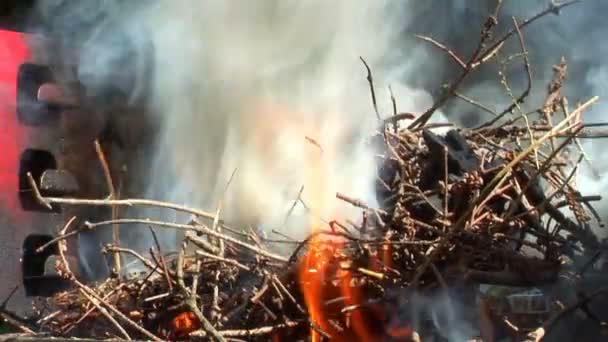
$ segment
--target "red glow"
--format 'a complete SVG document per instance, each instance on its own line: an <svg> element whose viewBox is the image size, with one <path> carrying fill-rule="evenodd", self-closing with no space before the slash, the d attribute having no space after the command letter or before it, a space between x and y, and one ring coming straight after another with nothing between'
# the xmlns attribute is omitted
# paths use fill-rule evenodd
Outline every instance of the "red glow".
<svg viewBox="0 0 608 342"><path fill-rule="evenodd" d="M23 137L23 129L18 122L16 114L17 74L20 65L30 57L30 51L22 33L0 30L0 207L5 208L12 215L18 214L20 208L17 197L18 187L18 179L19 157L21 146L20 142Z"/></svg>

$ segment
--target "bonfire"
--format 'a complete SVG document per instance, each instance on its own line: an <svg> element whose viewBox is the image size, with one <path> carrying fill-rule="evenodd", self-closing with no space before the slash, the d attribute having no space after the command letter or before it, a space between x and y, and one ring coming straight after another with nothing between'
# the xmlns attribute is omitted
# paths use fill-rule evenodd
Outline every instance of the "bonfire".
<svg viewBox="0 0 608 342"><path fill-rule="evenodd" d="M372 138L380 158L377 191L380 207L373 207L347 194L336 193L336 200L348 202L362 211L359 221L332 219L312 223L310 237L300 241L283 236L272 240L254 230L232 227L221 218L221 209L213 213L149 199L117 199L103 152L98 146L99 159L105 171L110 194L106 199L71 199L42 196L30 174L30 184L38 201L45 206L147 206L188 213L193 217L187 222L154 221L144 218L118 218L102 222L71 219L56 239L39 249L59 245L58 273L72 282L72 289L53 296L40 307L36 319L11 318L11 322L23 331L20 336L141 340L292 341L417 341L443 335L441 325L403 312L417 297L447 292L456 284L465 284L463 288L473 291L478 284L533 287L555 283L575 254L594 260L604 244L592 232L589 226L602 224L591 203L600 197L578 192L573 176L586 157L579 141L583 137L602 137L602 132L583 122L584 112L598 100L595 96L571 108L560 90L568 74L565 60L558 63L544 100L533 113L521 113L518 106L529 96L531 75L522 28L539 18L565 5L560 5L523 22L513 21L513 28L497 39L491 35L498 23L494 12L483 26L479 47L466 59L431 38L419 37L448 55L461 70L461 75L450 85L432 107L423 113L398 113L395 98L393 115L381 121L381 128ZM124 224L149 226L154 238L158 229L174 229L186 232L177 253L165 253L158 242L145 256L115 242L104 247L104 253L129 256L140 261L146 271L134 274L115 273L109 278L93 285L80 281L66 260L67 239L83 231ZM492 115L492 119L475 128L459 128L447 123L429 123L433 114L457 94L460 84L480 66L495 58L507 39L519 41L523 66L528 76L528 86L502 111L496 112L480 102L468 98L469 102ZM606 291L600 288L572 306L553 309L545 320L528 329L513 324L513 335L522 340L537 341L565 315ZM372 73L364 59L373 107L378 114ZM277 253L278 246L291 246L289 255Z"/></svg>

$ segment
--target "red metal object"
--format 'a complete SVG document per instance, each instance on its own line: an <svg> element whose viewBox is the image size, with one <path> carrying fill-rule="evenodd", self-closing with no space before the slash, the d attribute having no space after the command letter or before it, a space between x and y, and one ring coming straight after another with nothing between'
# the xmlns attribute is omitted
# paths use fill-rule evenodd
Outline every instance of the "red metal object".
<svg viewBox="0 0 608 342"><path fill-rule="evenodd" d="M22 220L24 216L21 211L18 199L18 182L19 158L27 133L27 129L19 124L16 113L17 85L17 76L20 65L29 60L31 53L26 42L26 34L16 32L0 30L0 151L0 206L5 215L11 215L14 220Z"/></svg>
<svg viewBox="0 0 608 342"><path fill-rule="evenodd" d="M40 41L38 36L8 29L1 23L0 28L0 257L3 261L0 270L0 298L6 298L11 290L16 287L20 288L11 299L11 309L20 312L27 312L28 306L27 296L46 296L66 288L69 284L61 277L46 270L45 263L49 257L57 253L56 248L47 248L44 253L36 253L37 247L51 240L62 220L62 215L55 215L59 210L38 210L40 206L33 197L24 172L31 172L38 181L45 170L60 168L55 157L58 146L57 134L49 134L55 124L49 119L54 112L48 109L47 103L39 101L36 97L40 83L47 83L45 76L51 72L47 66L35 64L30 44L33 40ZM78 241L72 240L67 243L75 247ZM50 127L44 127L48 123L52 123ZM77 273L77 267L72 266ZM7 18L0 16L3 21Z"/></svg>

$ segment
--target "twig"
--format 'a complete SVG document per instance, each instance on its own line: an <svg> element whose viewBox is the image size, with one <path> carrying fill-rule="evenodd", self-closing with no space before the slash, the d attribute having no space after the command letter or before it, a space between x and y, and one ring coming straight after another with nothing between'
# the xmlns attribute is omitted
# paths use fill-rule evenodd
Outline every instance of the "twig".
<svg viewBox="0 0 608 342"><path fill-rule="evenodd" d="M444 205L443 212L444 220L446 220L446 224L444 228L447 229L447 222L449 219L448 207L449 199L449 185L448 162L448 148L444 146L444 156L443 160L444 168L444 189L445 187L444 196Z"/></svg>
<svg viewBox="0 0 608 342"><path fill-rule="evenodd" d="M526 81L527 79L526 87L519 97L506 109L502 112L504 113L511 112L515 107L520 105L528 96L532 87L532 76L530 66L529 59L524 40L523 36L517 21L515 17L512 17L513 23L519 39L519 43L522 51L522 57L524 61L524 70L526 74ZM497 116L500 117L502 113Z"/></svg>
<svg viewBox="0 0 608 342"><path fill-rule="evenodd" d="M200 256L215 260L226 263L230 265L232 265L242 269L246 271L251 271L251 268L241 263L236 260L218 256L199 250L198 249L195 253Z"/></svg>
<svg viewBox="0 0 608 342"><path fill-rule="evenodd" d="M337 198L350 204L354 206L362 209L375 211L379 212L383 214L387 214L384 210L371 208L364 203L363 201L349 197L345 195L340 193L336 193L336 198Z"/></svg>
<svg viewBox="0 0 608 342"><path fill-rule="evenodd" d="M108 200L112 200L117 199L117 192L114 184L109 166L102 148L98 140L95 140L94 144L97 156L101 164L102 168L109 192L108 196L105 198ZM114 261L114 273L119 275L121 267L120 253L116 252L113 255ZM117 224L112 227L112 243L116 246L120 245L119 238L119 228ZM117 210L117 206L111 206L112 216L113 219L117 218L118 214Z"/></svg>
<svg viewBox="0 0 608 342"><path fill-rule="evenodd" d="M416 114L407 112L403 112L394 115L385 119L384 120L384 124L386 125L391 123L395 125L397 125L398 121L403 120L411 120L416 118Z"/></svg>
<svg viewBox="0 0 608 342"><path fill-rule="evenodd" d="M312 138L308 136L305 136L305 140L307 141L313 145L318 148L321 153L324 153L324 151L321 145L317 140Z"/></svg>
<svg viewBox="0 0 608 342"><path fill-rule="evenodd" d="M102 315L106 317L118 330L127 340L131 340L131 338L121 325L108 313L106 309L101 306L98 299L92 297L88 291L84 291L86 286L82 285L83 286L78 286L80 294L84 296L87 300L97 308ZM64 251L68 248L64 240L59 243L59 252L61 260L67 276L73 283L79 285L79 283L72 272L65 256ZM69 220L61 231L61 233L65 233L69 227L75 220L76 215ZM103 299L102 302L107 303Z"/></svg>
<svg viewBox="0 0 608 342"><path fill-rule="evenodd" d="M79 293L84 297L103 315L110 321L127 340L133 340L129 335L124 329L109 313L106 309L100 305L98 299L94 298L82 288L79 288Z"/></svg>
<svg viewBox="0 0 608 342"><path fill-rule="evenodd" d="M106 250L112 253L123 253L131 255L137 259L142 262L142 264L151 270L155 270L157 268L147 259L142 256L142 255L131 249L121 247L117 246L109 245L105 247L105 251ZM158 274L162 275L164 274L160 270L156 270Z"/></svg>
<svg viewBox="0 0 608 342"><path fill-rule="evenodd" d="M449 85L444 95L430 108L411 124L409 128L422 126L428 121L435 111L443 105L450 98L451 98L456 90L460 85L469 75L471 71L484 63L500 49L508 38L517 32L538 19L543 17L548 14L553 13L566 7L575 4L581 0L574 0L559 4L539 13L531 18L524 21L515 28L506 33L502 38L496 41L482 52L481 50L490 35L486 34L496 25L496 21L497 13L502 2L498 2L494 16L487 21L485 31L480 42L477 49L467 63L465 68L457 79Z"/></svg>
<svg viewBox="0 0 608 342"><path fill-rule="evenodd" d="M298 192L298 194L292 205L288 211L284 220L283 225L286 225L288 220L296 206L304 190L304 186L303 184Z"/></svg>
<svg viewBox="0 0 608 342"><path fill-rule="evenodd" d="M85 319L93 312L98 308L94 306L88 310L76 321L72 323L64 329L62 331L62 335L67 334ZM122 284L116 288L111 291L107 295L103 297L103 300L107 300L121 289L122 289Z"/></svg>
<svg viewBox="0 0 608 342"><path fill-rule="evenodd" d="M116 192L109 167L104 153L100 144L98 140L94 140L94 144L97 156L101 164L103 172L108 188L109 193L105 198L109 200L115 199Z"/></svg>
<svg viewBox="0 0 608 342"><path fill-rule="evenodd" d="M364 65L367 71L367 80L369 84L371 96L372 98L373 107L378 120L382 120L381 119L377 106L377 104L375 92L371 70L369 66L365 60L361 55L360 59Z"/></svg>
<svg viewBox="0 0 608 342"><path fill-rule="evenodd" d="M297 322L290 321L283 323L272 326L265 326L257 328L251 329L227 330L219 331L219 334L225 337L249 337L265 335L271 334L280 330L283 330L287 328L294 328L300 326L303 322Z"/></svg>
<svg viewBox="0 0 608 342"><path fill-rule="evenodd" d="M469 207L466 213L461 216L460 220L456 223L456 227L461 227L464 222L474 208L493 191L493 188L500 187L506 178L505 177L515 165L522 161L531 152L556 133L560 131L569 121L565 119L557 125L550 131L537 140L534 144L530 144L525 150L520 153L500 171L484 188L478 198L478 203ZM600 98L597 97L593 97L584 104L578 107L571 115L572 116L583 111L594 103Z"/></svg>
<svg viewBox="0 0 608 342"><path fill-rule="evenodd" d="M416 34L415 37L422 40L430 43L434 45L440 49L446 52L461 68L461 69L466 70L467 68L467 64L452 50L444 45L429 37L421 35Z"/></svg>
<svg viewBox="0 0 608 342"><path fill-rule="evenodd" d="M390 96L393 110L393 117L397 115L397 105L395 97L391 86L389 85L388 89L389 91ZM397 121L396 120L393 124L393 128L395 133L397 133L398 129Z"/></svg>
<svg viewBox="0 0 608 342"><path fill-rule="evenodd" d="M154 230L151 226L148 226L149 229L151 233L157 249L160 261L163 271L165 277L169 288L169 291L172 291L172 282L170 278L167 265L161 249L161 247L157 236ZM113 226L118 226L118 224L117 224ZM112 218L115 219L117 218Z"/></svg>
<svg viewBox="0 0 608 342"><path fill-rule="evenodd" d="M490 37L490 33L497 24L497 16L501 5L501 1L499 1L496 7L494 16L489 17L486 21L480 40L476 49L465 65L460 75L447 88L445 92L432 106L409 125L408 129L424 126L435 112L435 111L441 107L451 98L462 83L471 73L471 71L489 59L489 57L478 60L478 57L486 42ZM495 48L490 56L496 54L501 45L499 47Z"/></svg>
<svg viewBox="0 0 608 342"><path fill-rule="evenodd" d="M178 205L171 203L153 200L143 199L128 199L118 200L96 199L80 199L72 198L50 197L43 197L40 193L38 188L30 172L28 172L27 177L35 197L39 203L52 210L51 204L62 204L80 206L125 206L129 207L136 206L143 206L163 208L192 214L212 221L215 219L215 215L201 210ZM221 219L219 223L224 223Z"/></svg>
<svg viewBox="0 0 608 342"><path fill-rule="evenodd" d="M210 243L204 239L199 237L195 235L195 233L188 231L185 235L185 239L190 242L191 242L198 247L207 251L212 254L217 255L221 254L220 253L220 249L214 245Z"/></svg>
<svg viewBox="0 0 608 342"><path fill-rule="evenodd" d="M489 113L493 116L498 116L499 114L495 111L480 102L475 100L456 91L455 90L454 95L457 97L468 103L473 105Z"/></svg>
<svg viewBox="0 0 608 342"><path fill-rule="evenodd" d="M226 341L206 318L202 313L197 305L195 293L191 293L186 286L183 278L184 274L183 268L184 266L184 251L186 247L187 242L184 242L183 245L178 254L177 265L177 282L180 289L185 298L184 303L190 311L194 313L197 318L202 325L205 332L212 336L216 341L220 342L224 342Z"/></svg>
<svg viewBox="0 0 608 342"><path fill-rule="evenodd" d="M511 17L514 23L515 31L517 34L519 39L519 43L522 51L522 57L524 61L524 70L526 74L527 79L527 83L526 87L520 96L511 103L511 105L501 112L497 114L489 121L477 127L476 129L480 129L486 127L494 125L498 121L507 114L512 112L514 108L518 107L522 103L529 94L532 87L532 78L529 60L528 52L527 52L522 32L521 33L520 27L515 17ZM525 118L528 116L524 115L522 116Z"/></svg>
<svg viewBox="0 0 608 342"><path fill-rule="evenodd" d="M512 29L508 32L500 39L496 41L490 46L486 50L486 52L480 55L479 60L482 60L486 55L500 46L513 35L519 30L524 28L535 21L549 14L558 12L562 9L575 4L582 1L580 0L573 0L562 3L556 4L552 6L530 18L525 20L515 28Z"/></svg>
<svg viewBox="0 0 608 342"><path fill-rule="evenodd" d="M85 222L88 227L92 229L102 226L114 224L144 224L168 227L178 229L189 230L216 237L245 248L257 253L262 256L282 262L287 262L288 259L276 254L264 250L255 246L251 245L229 236L217 232L203 225L197 226L164 222L162 221L155 221L147 219L119 219L115 220L112 220L96 222L95 223Z"/></svg>
<svg viewBox="0 0 608 342"><path fill-rule="evenodd" d="M7 310L6 308L10 300L14 294L20 288L16 285L6 298L5 298L0 306L0 317L11 325L16 327L24 333L29 334L35 334L34 327L30 327L25 321L25 319L20 318L15 314Z"/></svg>
<svg viewBox="0 0 608 342"><path fill-rule="evenodd" d="M162 340L130 319L121 312L100 297L91 289L77 279L71 270L65 257L64 250L67 250L67 246L65 240L59 241L59 252L63 265L70 280L84 293L96 300L91 304L95 305L101 303L108 309L139 332L156 341L162 341ZM65 232L76 218L74 215L68 222L60 232L65 235ZM107 318L114 322L116 321L108 314ZM124 329L118 324L117 328L122 332ZM130 339L127 333L126 338ZM101 310L100 312L104 312L106 310Z"/></svg>

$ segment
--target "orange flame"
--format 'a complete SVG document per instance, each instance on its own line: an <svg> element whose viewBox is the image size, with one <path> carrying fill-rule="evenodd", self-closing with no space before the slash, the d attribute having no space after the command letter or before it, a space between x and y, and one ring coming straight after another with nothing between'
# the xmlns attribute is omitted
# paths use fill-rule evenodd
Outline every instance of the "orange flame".
<svg viewBox="0 0 608 342"><path fill-rule="evenodd" d="M365 303L363 287L353 268L353 262L340 255L339 250L344 241L334 238L314 237L309 244L309 250L302 262L298 271L299 280L310 320L315 325L311 328L312 342L321 341L321 334L318 330L331 336L331 341L346 341L350 340L365 341L378 341L377 331L372 329L372 324L381 324L383 312L375 312L358 309L350 310L346 313L341 309L358 306ZM330 307L327 303L337 298L342 298L339 307ZM344 268L337 267L344 264ZM330 324L333 320L337 324Z"/></svg>
<svg viewBox="0 0 608 342"><path fill-rule="evenodd" d="M379 319L383 317L383 311L373 312L374 308L363 310L358 309L342 312L345 307L357 307L365 302L365 293L360 282L360 274L351 260L339 253L344 244L344 239L333 236L317 235L309 241L307 253L298 267L297 276L311 324L310 332L313 342L320 342L325 334L331 336L331 341L375 341L380 339L380 334L383 326ZM253 125L260 125L260 130L248 140L246 145L255 150L261 158L272 160L274 151L266 147L280 136L287 137L291 147L290 154L297 154L302 165L304 180L303 198L309 208L310 224L313 234L318 233L323 226L321 215L330 213L336 215L335 197L330 194L334 181L339 181L331 171L340 166L331 164L338 161L336 143L345 132L339 123L331 122L321 125L307 115L300 113L292 113L279 105L269 101L260 106L259 115L255 115ZM368 265L359 265L376 272L381 272L391 264L391 250L387 243L373 255ZM329 137L321 133L322 127L331 131ZM274 335L271 340L278 341L280 335ZM275 144L281 153L281 144ZM380 331L376 337L376 330L379 326ZM335 230L331 222L329 229ZM277 172L276 177L280 178L281 174ZM348 263L349 267L340 267ZM317 140L320 136L326 138ZM300 120L293 120L294 116Z"/></svg>
<svg viewBox="0 0 608 342"><path fill-rule="evenodd" d="M305 258L299 272L299 276L301 283L304 298L311 322L325 332L329 332L330 328L328 321L324 316L324 309L322 303L324 284L324 277L326 270L331 258L330 251L316 248L321 246L317 243L318 238L312 238L316 241L311 241L311 249ZM320 336L317 330L311 328L312 341L316 342L320 341Z"/></svg>
<svg viewBox="0 0 608 342"><path fill-rule="evenodd" d="M354 280L350 272L347 272L341 283L341 290L346 299L345 300L348 306L358 305L364 302L361 293L353 282ZM362 341L371 341L376 340L365 323L365 319L362 312L359 310L354 310L351 314L350 318L352 327L356 336Z"/></svg>
<svg viewBox="0 0 608 342"><path fill-rule="evenodd" d="M331 335L331 341L345 341L353 338L362 341L371 341L375 340L366 325L365 320L360 311L356 310L346 316L338 310L345 307L362 303L362 294L355 283L355 278L350 269L337 269L342 257L337 254L344 241L340 238L317 235L309 242L309 249L298 271L298 275L309 317L313 325L311 329L312 342L320 342L323 334ZM327 172L334 165L326 165L332 159L328 152L321 149L314 149L315 144L311 144L311 148L305 156L306 160L306 186L312 221L311 225L313 234L320 232L321 224L319 215L324 207L331 204L323 202L327 199L322 195L329 184L325 183L329 180L325 176ZM344 298L340 308L331 308L325 303L337 298ZM329 227L334 230L333 223Z"/></svg>

